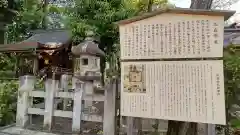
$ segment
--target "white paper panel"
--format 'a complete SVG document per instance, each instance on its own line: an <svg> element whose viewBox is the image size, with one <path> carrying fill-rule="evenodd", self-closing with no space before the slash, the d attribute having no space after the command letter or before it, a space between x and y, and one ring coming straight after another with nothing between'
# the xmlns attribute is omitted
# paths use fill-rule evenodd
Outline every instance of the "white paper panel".
<svg viewBox="0 0 240 135"><path fill-rule="evenodd" d="M223 53L223 37L224 21L223 17L219 16L188 15L174 14L162 14L157 16L136 22L129 24L120 26L120 33L121 55L121 59L134 59L175 58L187 58L210 57L222 57Z"/></svg>
<svg viewBox="0 0 240 135"><path fill-rule="evenodd" d="M169 120L174 120L194 122L218 124L225 124L225 105L224 92L223 69L223 61L219 60L215 60L213 61L172 61L140 62L122 62L121 72L122 77L121 102L121 114L124 116L151 118L155 118Z"/></svg>

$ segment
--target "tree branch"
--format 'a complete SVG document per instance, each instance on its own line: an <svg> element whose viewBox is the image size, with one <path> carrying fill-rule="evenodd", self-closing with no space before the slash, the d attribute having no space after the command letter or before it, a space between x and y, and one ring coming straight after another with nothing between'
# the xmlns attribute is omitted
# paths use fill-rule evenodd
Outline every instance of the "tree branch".
<svg viewBox="0 0 240 135"><path fill-rule="evenodd" d="M238 2L240 0L214 0L211 8L214 9L226 9L230 8L230 6Z"/></svg>

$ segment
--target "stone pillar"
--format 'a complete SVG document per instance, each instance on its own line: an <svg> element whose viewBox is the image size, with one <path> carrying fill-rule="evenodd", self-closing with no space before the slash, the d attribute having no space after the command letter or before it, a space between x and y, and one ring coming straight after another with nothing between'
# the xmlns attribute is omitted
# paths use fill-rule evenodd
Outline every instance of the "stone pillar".
<svg viewBox="0 0 240 135"><path fill-rule="evenodd" d="M94 90L94 86L93 82L87 81L85 83L84 91L84 95L88 96L90 96L88 95L93 96L94 92L93 88ZM91 108L93 104L93 101L92 100L88 101L84 100L84 108Z"/></svg>
<svg viewBox="0 0 240 135"><path fill-rule="evenodd" d="M34 64L33 67L33 74L36 75L37 75L39 64L38 57L37 56L33 56L36 57L32 60L34 61L33 64Z"/></svg>
<svg viewBox="0 0 240 135"><path fill-rule="evenodd" d="M104 131L103 135L115 135L115 107L116 97L115 99L116 95L116 82L117 84L116 80L112 80L109 85L110 85L105 91L105 95L104 108L104 112L103 129L103 133Z"/></svg>
<svg viewBox="0 0 240 135"><path fill-rule="evenodd" d="M55 80L55 93L59 92L60 90L60 81L59 80ZM59 105L63 99L61 99L55 100L54 98L54 108L56 111L58 107L58 103ZM52 87L53 87L53 86L52 85Z"/></svg>
<svg viewBox="0 0 240 135"><path fill-rule="evenodd" d="M215 125L213 124L208 124L207 128L208 130L208 134L206 135L216 135Z"/></svg>
<svg viewBox="0 0 240 135"><path fill-rule="evenodd" d="M127 120L125 121L127 122L126 125L126 131L127 135L135 135L136 132L133 130L135 130L134 125L134 118L132 117L126 117Z"/></svg>
<svg viewBox="0 0 240 135"><path fill-rule="evenodd" d="M61 88L62 88L64 92L68 92L68 81L70 76L66 74L65 74L61 76L61 80L60 85L61 83ZM63 109L64 111L67 110L67 106L69 101L69 99L64 98L63 101Z"/></svg>
<svg viewBox="0 0 240 135"><path fill-rule="evenodd" d="M45 129L50 131L52 127L52 120L54 112L54 107L55 109L54 103L54 99L56 91L57 91L58 85L57 81L53 79L47 79L45 82L45 90L46 94L45 99L45 108L44 123L44 127Z"/></svg>
<svg viewBox="0 0 240 135"><path fill-rule="evenodd" d="M34 76L30 76L26 75L27 76L21 76L20 79L20 83L18 93L17 111L16 122L16 126L23 128L25 127L29 119L28 113L28 109L29 107L32 103L29 102L33 101L29 99L29 92L33 90L34 90L35 78Z"/></svg>
<svg viewBox="0 0 240 135"><path fill-rule="evenodd" d="M73 77L72 78L72 89L74 90L76 87L77 78Z"/></svg>
<svg viewBox="0 0 240 135"><path fill-rule="evenodd" d="M81 126L81 122L82 108L82 104L83 92L84 86L83 82L77 80L75 84L74 97L73 113L72 128L72 132L78 134L80 133Z"/></svg>

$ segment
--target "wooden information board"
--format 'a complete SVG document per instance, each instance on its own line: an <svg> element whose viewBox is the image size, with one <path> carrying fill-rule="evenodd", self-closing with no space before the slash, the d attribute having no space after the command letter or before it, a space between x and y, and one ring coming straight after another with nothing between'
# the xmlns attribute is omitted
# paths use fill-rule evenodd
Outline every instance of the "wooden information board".
<svg viewBox="0 0 240 135"><path fill-rule="evenodd" d="M223 70L223 61L219 60L217 61L167 61L163 62L159 61L153 62L128 62L122 63L121 70L122 68L122 76L121 80L123 80L121 98L122 96L121 105L121 114L127 116L135 116L149 118L155 118L173 120L197 122L219 124L225 124L225 110Z"/></svg>
<svg viewBox="0 0 240 135"><path fill-rule="evenodd" d="M223 66L223 60L200 60L199 58L215 59L223 57L223 43L224 19L223 15L204 15L173 13L162 13L158 15L146 16L137 18L131 22L128 20L126 24L121 24L119 28L120 32L121 56L121 115L125 116L169 120L185 121L192 122L218 124L226 125L225 112L224 85ZM180 58L181 62L176 60Z"/></svg>
<svg viewBox="0 0 240 135"><path fill-rule="evenodd" d="M218 57L223 57L223 52L222 48L223 44L223 30L224 24L223 17L201 16L197 16L168 14L164 15L165 14L144 20L142 20L139 22L120 27L121 58L122 59L149 59L172 58L185 58Z"/></svg>

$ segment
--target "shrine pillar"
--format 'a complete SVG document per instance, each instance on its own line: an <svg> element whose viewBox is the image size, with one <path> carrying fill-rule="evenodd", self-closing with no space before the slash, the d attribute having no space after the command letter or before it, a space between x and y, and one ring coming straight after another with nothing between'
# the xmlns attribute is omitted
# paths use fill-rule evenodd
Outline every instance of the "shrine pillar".
<svg viewBox="0 0 240 135"><path fill-rule="evenodd" d="M31 101L32 101L29 97L29 92L30 92L34 90L35 78L34 76L26 75L20 77L20 83L18 91L18 96L17 109L16 122L16 126L23 128L25 127L29 119L28 113L28 109L31 104L32 104Z"/></svg>

